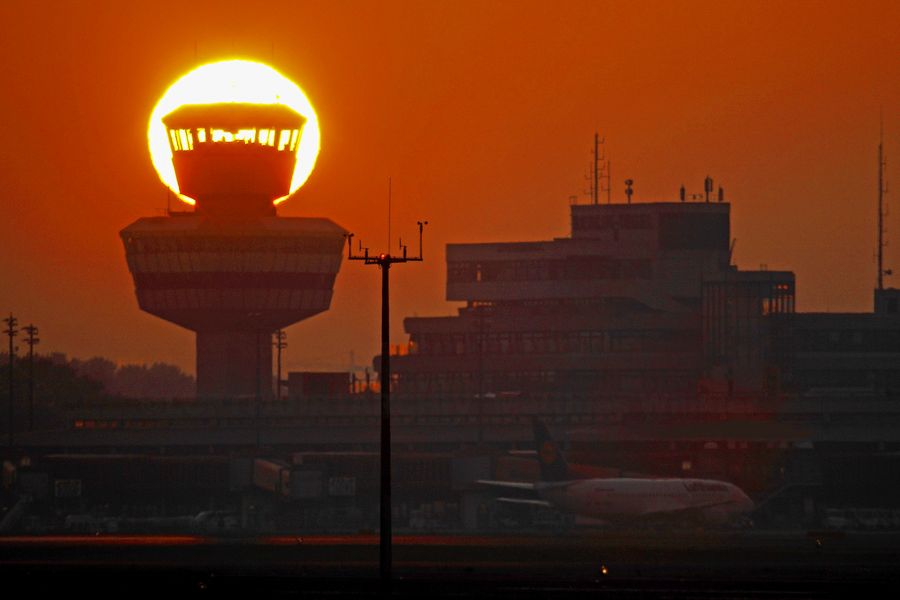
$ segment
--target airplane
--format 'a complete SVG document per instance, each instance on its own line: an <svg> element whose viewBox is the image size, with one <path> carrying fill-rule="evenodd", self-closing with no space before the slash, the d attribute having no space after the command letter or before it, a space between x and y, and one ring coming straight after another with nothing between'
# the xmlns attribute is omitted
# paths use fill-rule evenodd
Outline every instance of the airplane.
<svg viewBox="0 0 900 600"><path fill-rule="evenodd" d="M500 502L511 504L551 507L564 512L610 524L619 524L655 521L685 521L700 524L720 525L735 521L753 510L755 504L738 486L724 481L690 478L617 477L609 478L572 479L564 454L551 436L545 422L535 418L534 429L536 453L540 466L540 482L525 482L478 480L478 484L493 488L535 493L539 498L496 498Z"/></svg>

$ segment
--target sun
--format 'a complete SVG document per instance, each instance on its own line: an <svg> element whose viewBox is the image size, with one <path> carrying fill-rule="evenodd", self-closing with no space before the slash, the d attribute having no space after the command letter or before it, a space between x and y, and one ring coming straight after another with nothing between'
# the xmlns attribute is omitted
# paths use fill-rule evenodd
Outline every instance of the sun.
<svg viewBox="0 0 900 600"><path fill-rule="evenodd" d="M297 152L297 159L288 196L276 199L275 204L282 202L303 185L313 170L320 147L320 134L317 116L310 102L300 87L271 67L261 63L244 60L229 60L203 65L181 77L161 97L152 112L148 126L148 143L153 165L164 184L177 194L180 199L189 204L195 204L195 200L180 193L172 160L172 153L162 118L175 109L186 104L207 104L233 102L261 104L284 104L306 118Z"/></svg>

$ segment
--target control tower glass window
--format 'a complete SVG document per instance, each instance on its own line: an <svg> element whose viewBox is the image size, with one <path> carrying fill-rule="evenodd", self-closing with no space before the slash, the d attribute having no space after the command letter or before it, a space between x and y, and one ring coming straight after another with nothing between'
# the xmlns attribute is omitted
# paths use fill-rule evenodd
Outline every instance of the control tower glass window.
<svg viewBox="0 0 900 600"><path fill-rule="evenodd" d="M206 105L183 105L162 118L166 128L180 193L195 200L199 213L225 216L274 214L273 201L289 194L297 158L297 153L305 118L287 106L276 104L256 104L222 103Z"/></svg>

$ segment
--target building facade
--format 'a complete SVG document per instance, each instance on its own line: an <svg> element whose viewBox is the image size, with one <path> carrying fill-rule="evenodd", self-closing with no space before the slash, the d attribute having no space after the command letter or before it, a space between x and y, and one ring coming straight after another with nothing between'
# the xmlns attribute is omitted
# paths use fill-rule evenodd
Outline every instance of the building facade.
<svg viewBox="0 0 900 600"><path fill-rule="evenodd" d="M466 302L456 317L406 318L405 327L410 336L408 353L393 361L396 391L401 394L464 393L486 398L500 394L567 393L605 399L622 394L692 397L707 380L723 381L725 386L753 389L768 358L767 316L794 312L794 280L792 272L742 272L731 264L729 203L686 202L661 203L572 205L572 236L543 242L467 244L450 244L447 249L447 300Z"/></svg>

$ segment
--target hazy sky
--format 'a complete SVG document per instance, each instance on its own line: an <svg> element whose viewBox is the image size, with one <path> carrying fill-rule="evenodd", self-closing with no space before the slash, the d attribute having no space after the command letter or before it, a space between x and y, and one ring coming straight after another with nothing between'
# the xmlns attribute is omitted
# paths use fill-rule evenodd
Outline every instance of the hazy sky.
<svg viewBox="0 0 900 600"><path fill-rule="evenodd" d="M681 183L698 192L707 173L725 187L732 209L738 266L794 270L798 278L798 310L869 311L874 280L878 114L883 107L889 181L900 182L900 2L562 2L418 1L400 2L1 1L0 6L0 105L3 127L0 167L4 217L0 222L0 310L40 326L43 350L137 362L168 361L194 371L193 333L138 310L118 231L139 217L161 214L167 196L150 163L146 142L147 120L156 101L176 78L202 63L235 57L267 62L301 85L318 111L322 134L320 161L307 184L279 210L285 216L328 216L376 250L385 245L387 178L393 177L394 232L412 238L416 220L427 219L426 262L392 270L394 342L403 342L402 317L454 313L444 299L444 247L447 242L545 239L568 235L568 197L584 193L593 131L604 133L612 163L614 202L623 202L624 178L634 178L635 201L675 200ZM378 345L378 270L344 262L330 311L288 329L287 369L346 368L352 350L359 364L369 363ZM887 264L900 272L900 217L889 216Z"/></svg>

